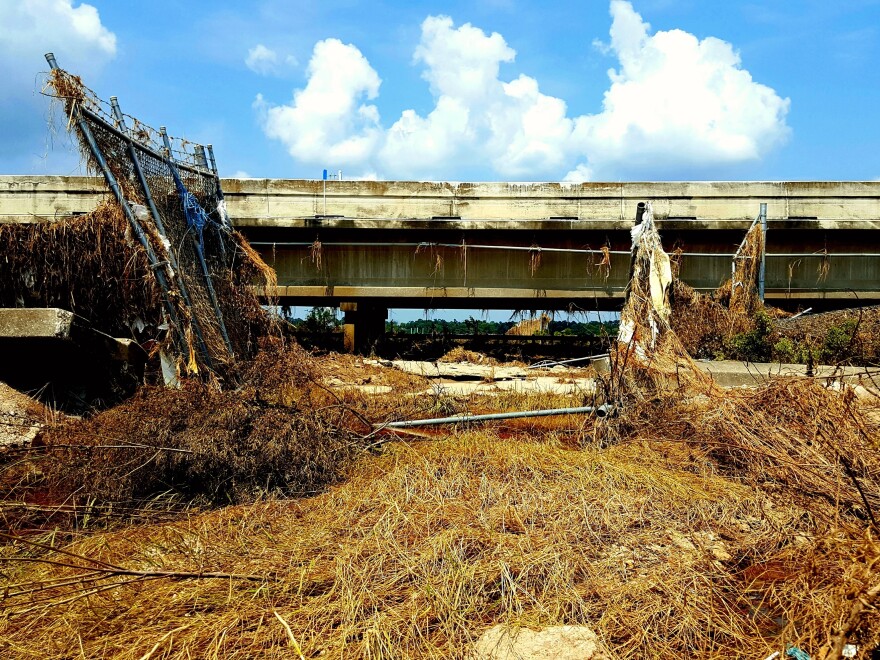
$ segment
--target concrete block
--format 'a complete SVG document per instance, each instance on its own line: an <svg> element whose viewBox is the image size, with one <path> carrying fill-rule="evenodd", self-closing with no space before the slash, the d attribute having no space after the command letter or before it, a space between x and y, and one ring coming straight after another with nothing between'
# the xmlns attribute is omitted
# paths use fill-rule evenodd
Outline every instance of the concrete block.
<svg viewBox="0 0 880 660"><path fill-rule="evenodd" d="M70 339L74 321L74 314L66 310L55 308L1 308L0 313L0 338L43 338Z"/></svg>

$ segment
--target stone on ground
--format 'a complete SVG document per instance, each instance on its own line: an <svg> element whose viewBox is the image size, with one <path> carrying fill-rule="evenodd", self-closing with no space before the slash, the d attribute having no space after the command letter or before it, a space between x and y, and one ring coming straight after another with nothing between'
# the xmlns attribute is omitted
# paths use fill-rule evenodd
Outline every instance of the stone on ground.
<svg viewBox="0 0 880 660"><path fill-rule="evenodd" d="M609 660L610 656L600 642L597 636L589 627L572 625L549 627L537 632L526 628L515 629L501 623L486 631L475 643L473 655L474 660Z"/></svg>

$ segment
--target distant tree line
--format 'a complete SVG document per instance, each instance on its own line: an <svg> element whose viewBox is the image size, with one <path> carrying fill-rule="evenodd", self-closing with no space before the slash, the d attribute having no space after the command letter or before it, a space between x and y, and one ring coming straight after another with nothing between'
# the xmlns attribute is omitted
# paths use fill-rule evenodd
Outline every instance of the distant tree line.
<svg viewBox="0 0 880 660"><path fill-rule="evenodd" d="M424 319L400 323L390 321L386 322L386 332L394 334L445 335L503 335L516 325L516 321L486 321L471 317L463 321L456 320ZM608 323L568 321L550 321L547 331L535 334L553 336L597 336L611 335L617 332L618 321Z"/></svg>
<svg viewBox="0 0 880 660"><path fill-rule="evenodd" d="M386 321L385 333L394 334L443 335L504 335L518 323L515 321L488 321L470 317L464 320L422 319L405 322ZM599 337L617 334L618 321L602 323L597 321L586 322L565 320L554 320L549 323L547 331L535 334L551 336L574 336ZM282 308L281 315L294 326L304 331L313 333L332 332L341 326L341 320L335 309L326 307L315 307L310 310L304 318L295 318Z"/></svg>

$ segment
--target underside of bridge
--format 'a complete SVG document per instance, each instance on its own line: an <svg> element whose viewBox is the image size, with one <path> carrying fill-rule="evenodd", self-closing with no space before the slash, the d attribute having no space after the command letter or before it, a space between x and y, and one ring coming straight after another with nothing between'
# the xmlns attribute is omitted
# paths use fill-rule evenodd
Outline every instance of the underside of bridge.
<svg viewBox="0 0 880 660"><path fill-rule="evenodd" d="M665 250L676 257L681 279L699 291L713 291L730 276L732 258L762 203L767 205L766 298L770 304L793 310L810 307L817 310L875 304L880 300L880 182L657 182L556 184L340 181L229 179L222 182L231 219L278 274L277 300L291 306L334 306L344 310L349 331L350 346L380 331L388 308L604 311L620 309L630 269L630 232L639 203L651 201ZM106 193L100 180L84 177L0 177L0 222L35 222L91 211Z"/></svg>
<svg viewBox="0 0 880 660"><path fill-rule="evenodd" d="M248 238L278 274L278 295L282 304L335 306L352 301L381 308L436 308L601 311L620 309L629 273L630 232L619 230L577 230L511 231L443 229L442 225L420 230L293 229L247 228ZM877 243L877 231L806 229L796 231L768 231L766 290L769 303L791 310L807 307L821 309L852 306L880 300L880 258L864 249ZM743 230L666 229L663 233L664 248L672 255L679 251L680 278L699 291L713 291L730 276L732 256L743 236Z"/></svg>
<svg viewBox="0 0 880 660"><path fill-rule="evenodd" d="M362 353L382 335L388 308L542 310L574 312L613 311L621 309L630 266L630 236L628 231L552 230L537 231L449 230L440 225L420 230L401 231L377 229L327 229L298 231L248 228L248 237L278 274L277 294L282 305L340 307L345 314L345 347ZM880 259L860 253L876 239L871 230L807 230L768 232L766 299L770 304L794 311L809 307L819 310L873 303L880 299ZM732 256L743 236L743 230L717 230L673 229L662 232L665 250L678 255L681 279L698 290L711 292L730 277ZM832 243L834 256L825 252Z"/></svg>

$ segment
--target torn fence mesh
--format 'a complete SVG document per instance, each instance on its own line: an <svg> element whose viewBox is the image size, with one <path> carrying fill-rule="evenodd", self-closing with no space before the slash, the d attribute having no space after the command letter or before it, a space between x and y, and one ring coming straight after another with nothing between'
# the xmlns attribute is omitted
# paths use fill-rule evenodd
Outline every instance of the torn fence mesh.
<svg viewBox="0 0 880 660"><path fill-rule="evenodd" d="M166 279L165 305L168 328L164 348L177 356L172 362L192 373L205 371L224 376L236 355L250 355L268 322L251 287L255 284L266 288L274 286L274 273L230 226L216 170L209 165L203 147L171 138L122 113L114 98L111 105L100 100L79 78L55 67L49 79L49 91L63 102L72 130L75 126L88 167L118 184L120 203L129 207L150 250L156 255L151 267L160 284Z"/></svg>

